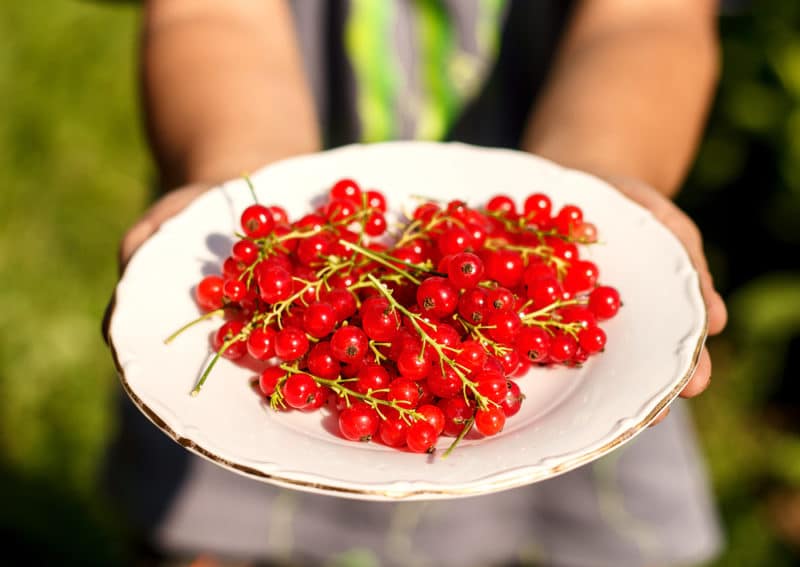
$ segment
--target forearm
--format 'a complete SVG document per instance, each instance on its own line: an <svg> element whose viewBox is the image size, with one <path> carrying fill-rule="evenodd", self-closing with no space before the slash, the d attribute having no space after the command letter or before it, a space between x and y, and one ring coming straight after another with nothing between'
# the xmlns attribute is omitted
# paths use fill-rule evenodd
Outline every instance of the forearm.
<svg viewBox="0 0 800 567"><path fill-rule="evenodd" d="M198 182L211 183L235 177L276 159L320 149L319 134L311 96L303 72L290 14L284 1L254 2L230 0L153 0L147 3L142 48L143 97L149 138L166 187Z"/></svg>
<svg viewBox="0 0 800 567"><path fill-rule="evenodd" d="M676 192L690 164L702 129L717 75L717 48L712 15L696 18L690 22L642 15L613 25L587 21L594 17L581 7L578 12L562 48L546 90L532 113L523 143L526 149L563 164L602 175L628 176L643 180L669 196Z"/></svg>

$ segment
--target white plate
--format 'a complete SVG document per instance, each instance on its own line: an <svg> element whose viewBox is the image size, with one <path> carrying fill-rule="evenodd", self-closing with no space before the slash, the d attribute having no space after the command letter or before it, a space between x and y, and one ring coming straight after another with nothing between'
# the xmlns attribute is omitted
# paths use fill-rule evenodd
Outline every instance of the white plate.
<svg viewBox="0 0 800 567"><path fill-rule="evenodd" d="M215 368L198 398L188 395L209 358L209 335L219 323L211 321L192 328L166 347L162 339L199 314L191 292L204 273L217 273L232 244L241 211L253 200L243 180L232 181L205 194L164 226L134 255L117 289L109 336L122 384L136 405L156 425L184 447L228 469L261 480L297 489L371 500L454 498L502 490L546 479L592 461L627 442L640 431L680 392L693 370L705 338L706 316L696 273L680 243L651 214L595 178L519 152L453 144L399 143L353 146L276 163L252 175L261 203L283 205L294 219L310 209L309 203L340 177L353 177L364 186L384 191L391 209L409 205L410 194L463 199L477 206L494 194L505 193L521 199L538 190L550 194L555 206L577 203L597 226L602 242L584 253L600 266L601 280L619 288L625 306L605 327L609 337L606 352L591 359L582 369L536 369L518 381L527 398L520 413L509 420L503 433L490 439L465 439L448 458L402 452L373 443L355 443L342 440L331 430L333 419L324 413L272 412L260 403L249 384L254 372L223 359ZM452 439L442 438L439 447L446 447Z"/></svg>

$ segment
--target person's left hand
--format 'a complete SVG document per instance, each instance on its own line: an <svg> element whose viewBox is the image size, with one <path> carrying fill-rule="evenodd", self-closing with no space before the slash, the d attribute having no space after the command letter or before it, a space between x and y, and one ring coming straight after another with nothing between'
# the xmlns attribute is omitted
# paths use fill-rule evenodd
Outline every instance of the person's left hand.
<svg viewBox="0 0 800 567"><path fill-rule="evenodd" d="M706 304L708 316L708 334L715 335L722 331L727 321L727 312L723 300L714 287L703 248L701 233L693 221L669 199L647 184L627 178L608 177L604 179L626 196L651 211L655 218L675 234L684 246L699 275L701 290ZM690 398L700 394L708 387L711 379L711 360L707 347L703 346L697 365L691 378L680 394L681 397ZM655 425L664 419L669 414L669 406L650 424Z"/></svg>

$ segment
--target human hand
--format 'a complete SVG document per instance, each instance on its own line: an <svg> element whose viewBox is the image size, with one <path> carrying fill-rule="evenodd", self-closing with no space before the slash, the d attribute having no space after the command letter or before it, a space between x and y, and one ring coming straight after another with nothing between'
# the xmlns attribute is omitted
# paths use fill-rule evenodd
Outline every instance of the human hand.
<svg viewBox="0 0 800 567"><path fill-rule="evenodd" d="M163 223L183 210L187 205L211 187L207 184L198 183L184 186L171 191L154 203L134 225L126 232L121 241L118 256L119 268L121 273L136 250L151 236L156 232ZM102 333L107 343L109 319L115 303L115 291L106 308L102 323Z"/></svg>
<svg viewBox="0 0 800 567"><path fill-rule="evenodd" d="M122 272L133 254L149 237L153 235L164 222L178 213L197 197L208 189L210 185L198 183L184 186L171 191L154 203L144 214L126 233L122 239L119 250L119 267Z"/></svg>
<svg viewBox="0 0 800 567"><path fill-rule="evenodd" d="M647 184L630 178L614 177L605 177L604 179L633 201L646 208L665 226L675 234L684 246L699 275L701 290L707 308L708 318L708 334L715 335L722 331L727 321L727 313L725 305L721 297L714 287L713 282L704 253L701 233L692 220L669 199ZM699 395L708 387L711 377L711 360L707 347L703 346L696 369L689 381L680 394L681 397L689 398ZM669 414L669 406L650 424L655 425L664 419Z"/></svg>

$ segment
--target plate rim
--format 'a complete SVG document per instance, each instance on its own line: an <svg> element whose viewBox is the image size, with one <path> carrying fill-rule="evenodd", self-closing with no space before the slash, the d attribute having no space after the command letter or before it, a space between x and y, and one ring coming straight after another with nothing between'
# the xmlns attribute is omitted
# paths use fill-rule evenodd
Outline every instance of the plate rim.
<svg viewBox="0 0 800 567"><path fill-rule="evenodd" d="M146 418L181 447L224 468L249 478L289 488L322 494L369 500L400 501L469 497L512 489L560 475L604 456L642 432L681 392L695 372L708 335L708 312L705 301L701 301L702 311L702 326L686 372L674 386L658 400L653 409L600 446L550 466L532 465L520 467L516 473L503 475L500 479L492 481L492 475L458 487L428 488L387 488L383 489L343 486L347 481L337 484L321 481L315 482L294 478L277 473L268 473L253 467L238 463L219 455L188 437L179 434L136 394L130 385L120 362L111 330L116 309L118 291L127 270L123 270L116 285L106 313L105 339L110 350L115 368L126 395ZM645 211L659 224L651 212L603 179L586 172L565 167L534 154L512 149L480 146L458 142L434 142L391 141L374 144L350 144L310 154L304 154L264 165L250 175L254 178L274 165L322 154L357 148L381 146L413 146L462 147L470 149L523 154L563 171L588 177L609 187L631 204ZM671 230L664 228L680 247L688 260L688 264L702 300L702 289L698 272L684 243ZM225 189L226 185L242 178L238 177L215 184L198 197ZM162 230L163 224L147 240L151 240ZM652 397L643 406L652 403Z"/></svg>

